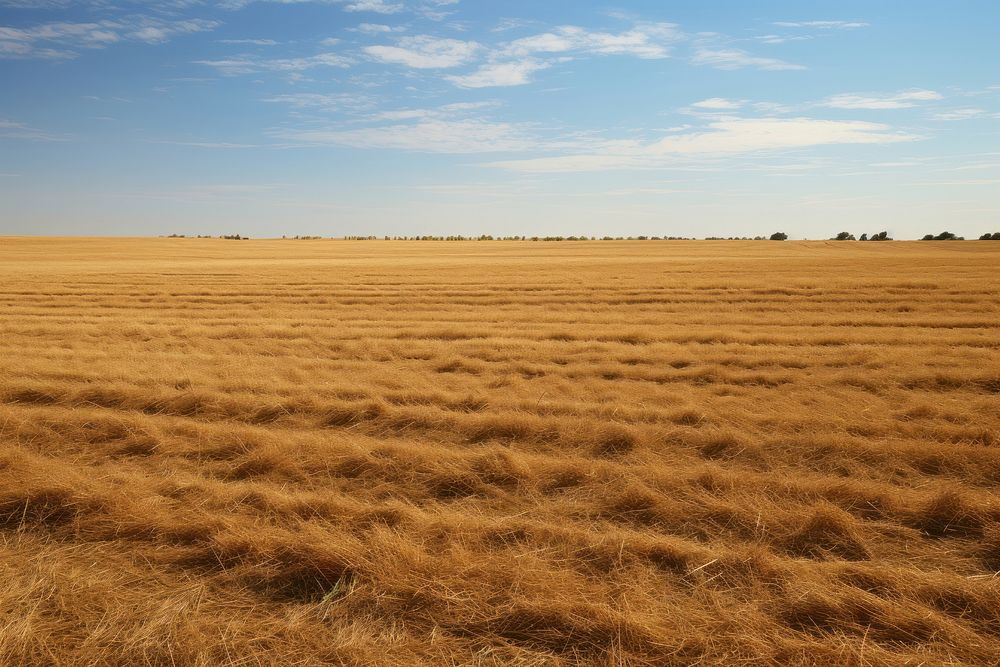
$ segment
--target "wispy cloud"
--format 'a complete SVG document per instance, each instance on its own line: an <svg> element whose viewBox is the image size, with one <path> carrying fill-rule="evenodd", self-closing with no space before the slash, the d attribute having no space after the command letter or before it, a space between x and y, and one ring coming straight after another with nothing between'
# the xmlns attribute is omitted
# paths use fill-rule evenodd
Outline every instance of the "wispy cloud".
<svg viewBox="0 0 1000 667"><path fill-rule="evenodd" d="M970 179L966 180L943 181L931 182L921 182L911 183L912 186L985 186L993 186L1000 185L1000 179Z"/></svg>
<svg viewBox="0 0 1000 667"><path fill-rule="evenodd" d="M369 35L376 35L397 32L403 32L407 29L402 26L391 26L383 24L365 23L361 23L357 27L347 29L352 32L356 32Z"/></svg>
<svg viewBox="0 0 1000 667"><path fill-rule="evenodd" d="M59 22L47 23L28 28L17 28L0 26L0 58L15 59L37 58L42 59L76 58L78 49L100 49L121 41L143 42L149 44L161 44L178 35L214 30L220 22L201 19L167 20L145 16L134 16L126 18L93 22Z"/></svg>
<svg viewBox="0 0 1000 667"><path fill-rule="evenodd" d="M375 105L374 101L368 96L350 93L321 94L317 93L295 93L293 94L283 94L265 98L261 101L269 103L285 104L295 109L307 109L326 112L341 112L346 111L355 112L370 109Z"/></svg>
<svg viewBox="0 0 1000 667"><path fill-rule="evenodd" d="M740 108L745 104L741 101L738 101L715 97L702 100L691 104L693 108L715 111L720 111L735 110Z"/></svg>
<svg viewBox="0 0 1000 667"><path fill-rule="evenodd" d="M838 121L809 118L728 118L709 123L705 129L669 135L652 142L621 141L609 143L599 150L586 153L491 163L492 166L527 172L561 172L660 167L673 161L695 157L732 155L748 153L783 151L820 146L850 144L885 144L920 140L920 136L894 130L888 125L859 121Z"/></svg>
<svg viewBox="0 0 1000 667"><path fill-rule="evenodd" d="M309 128L281 129L272 133L275 137L299 144L348 146L357 148L392 149L429 153L463 154L522 151L538 145L538 138L532 135L526 125L493 121L480 112L499 105L494 99L474 102L460 102L425 108L407 108L358 112L352 119L337 126L317 129Z"/></svg>
<svg viewBox="0 0 1000 667"><path fill-rule="evenodd" d="M855 21L831 20L813 20L809 21L781 21L775 22L772 24L779 27L792 28L835 29L856 29L870 26L869 22Z"/></svg>
<svg viewBox="0 0 1000 667"><path fill-rule="evenodd" d="M932 118L936 120L947 121L956 121L967 120L983 116L987 114L986 110L979 108L962 108L933 114Z"/></svg>
<svg viewBox="0 0 1000 667"><path fill-rule="evenodd" d="M447 38L441 38L425 35L410 37L404 37L394 46L375 45L366 47L362 50L374 59L384 63L397 64L420 69L435 69L456 67L472 61L481 47L478 43Z"/></svg>
<svg viewBox="0 0 1000 667"><path fill-rule="evenodd" d="M523 85L531 82L531 75L552 66L558 62L566 62L585 55L624 55L645 59L659 59L669 57L672 44L683 37L675 25L668 23L641 23L628 30L618 33L591 31L581 27L569 25L496 45L487 51L486 60L473 72L461 75L451 75L445 78L460 88L506 87Z"/></svg>
<svg viewBox="0 0 1000 667"><path fill-rule="evenodd" d="M774 58L755 56L741 49L731 48L714 49L710 48L698 48L692 58L692 63L698 65L705 65L724 70L735 70L749 68L778 71L783 70L805 70L805 66L788 62Z"/></svg>
<svg viewBox="0 0 1000 667"><path fill-rule="evenodd" d="M803 41L813 39L812 35L788 35L766 34L754 37L755 40L765 44L780 44L792 41Z"/></svg>
<svg viewBox="0 0 1000 667"><path fill-rule="evenodd" d="M530 83L530 75L535 72L549 67L549 63L532 58L528 58L516 61L498 62L484 64L477 70L469 74L457 76L448 76L447 79L457 86L463 88L478 88L516 86Z"/></svg>
<svg viewBox="0 0 1000 667"><path fill-rule="evenodd" d="M401 2L392 2L388 0L220 0L218 5L226 9L237 10L258 2L267 2L283 5L297 5L309 3L327 5L342 5L345 12L361 13L366 12L374 14L396 14L409 10L415 12L433 20L439 20L449 14L445 11L441 11L441 7L456 4L459 0L427 0L408 6ZM177 2L186 2L194 4L200 4L205 0L173 0Z"/></svg>
<svg viewBox="0 0 1000 667"><path fill-rule="evenodd" d="M354 63L350 58L334 53L321 53L309 57L276 59L265 59L250 55L244 55L214 60L198 60L194 63L214 68L224 75L231 76L269 71L274 72L295 73L318 67L348 68Z"/></svg>
<svg viewBox="0 0 1000 667"><path fill-rule="evenodd" d="M374 115L370 120L383 121L393 121L434 118L455 118L484 108L496 106L497 102L489 101L481 102L468 102L447 104L436 108L421 108L390 110L383 111Z"/></svg>
<svg viewBox="0 0 1000 667"><path fill-rule="evenodd" d="M511 30L529 27L537 24L537 21L518 18L503 18L490 30L493 32L503 32Z"/></svg>
<svg viewBox="0 0 1000 667"><path fill-rule="evenodd" d="M0 7L5 7L19 9L50 9L63 8L71 4L71 0L0 0Z"/></svg>
<svg viewBox="0 0 1000 667"><path fill-rule="evenodd" d="M516 125L475 119L453 120L423 118L414 123L405 123L344 130L304 130L279 132L275 135L286 140L316 145L336 145L372 149L393 149L427 153L469 154L478 153L524 151L534 144Z"/></svg>
<svg viewBox="0 0 1000 667"><path fill-rule="evenodd" d="M9 139L43 141L65 141L67 137L57 135L37 129L20 122L0 118L0 139Z"/></svg>
<svg viewBox="0 0 1000 667"><path fill-rule="evenodd" d="M240 45L274 46L280 43L271 39L219 39L221 40L216 40L218 43Z"/></svg>
<svg viewBox="0 0 1000 667"><path fill-rule="evenodd" d="M884 94L841 94L830 97L819 103L819 106L842 109L868 109L872 110L889 109L901 109L915 107L921 102L942 100L941 94L931 90L916 89Z"/></svg>
<svg viewBox="0 0 1000 667"><path fill-rule="evenodd" d="M605 55L628 55L648 59L668 58L673 43L682 38L675 24L667 23L641 23L626 31L618 33L588 30L577 26L560 26L552 31L518 39L501 46L498 50L503 56L524 56L541 53L562 53L574 51Z"/></svg>
<svg viewBox="0 0 1000 667"><path fill-rule="evenodd" d="M443 21L455 12L443 8L450 6L457 5L460 0L424 0L412 8L417 13L429 20L436 21Z"/></svg>
<svg viewBox="0 0 1000 667"><path fill-rule="evenodd" d="M210 141L184 141L162 140L153 142L154 143L212 149L242 149L261 148L266 147L259 144L253 144L232 142Z"/></svg>
<svg viewBox="0 0 1000 667"><path fill-rule="evenodd" d="M390 14L397 13L403 10L404 6L400 3L393 3L382 0L356 0L345 5L344 10L350 12L370 12L382 14Z"/></svg>

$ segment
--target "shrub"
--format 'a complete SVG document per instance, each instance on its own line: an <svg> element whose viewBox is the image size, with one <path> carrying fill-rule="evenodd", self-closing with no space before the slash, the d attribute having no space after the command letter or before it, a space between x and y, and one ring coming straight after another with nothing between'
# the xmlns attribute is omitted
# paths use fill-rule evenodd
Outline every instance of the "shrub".
<svg viewBox="0 0 1000 667"><path fill-rule="evenodd" d="M844 231L837 234L832 240L842 241L851 240L851 241L856 240L855 236L848 232Z"/></svg>
<svg viewBox="0 0 1000 667"><path fill-rule="evenodd" d="M1000 240L1000 232L996 232L991 234L990 233L986 233L979 237L979 240Z"/></svg>
<svg viewBox="0 0 1000 667"><path fill-rule="evenodd" d="M939 234L935 236L936 235L927 234L921 239L927 241L933 240L937 241L948 240L964 240L964 237L960 237L948 231L944 231Z"/></svg>
<svg viewBox="0 0 1000 667"><path fill-rule="evenodd" d="M787 240L788 237L786 233L782 232L774 232L769 238L773 241L782 241Z"/></svg>

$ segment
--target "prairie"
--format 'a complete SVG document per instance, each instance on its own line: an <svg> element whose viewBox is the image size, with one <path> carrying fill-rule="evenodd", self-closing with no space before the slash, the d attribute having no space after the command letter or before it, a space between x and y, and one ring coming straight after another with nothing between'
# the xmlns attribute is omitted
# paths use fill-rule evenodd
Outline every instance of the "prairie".
<svg viewBox="0 0 1000 667"><path fill-rule="evenodd" d="M1000 250L990 243L672 242L418 242L0 238L0 665L346 665L997 664L1000 648Z"/></svg>

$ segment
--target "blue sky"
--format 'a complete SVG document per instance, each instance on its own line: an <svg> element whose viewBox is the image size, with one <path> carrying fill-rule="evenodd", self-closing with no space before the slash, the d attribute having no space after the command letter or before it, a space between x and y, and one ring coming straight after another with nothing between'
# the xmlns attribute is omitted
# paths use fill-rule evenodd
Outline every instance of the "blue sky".
<svg viewBox="0 0 1000 667"><path fill-rule="evenodd" d="M993 1L696 1L570 2L442 0L0 0L0 234L300 234L755 235L783 229L794 238L826 238L843 229L857 234L885 229L901 239L947 229L969 236L1000 229L1000 3Z"/></svg>

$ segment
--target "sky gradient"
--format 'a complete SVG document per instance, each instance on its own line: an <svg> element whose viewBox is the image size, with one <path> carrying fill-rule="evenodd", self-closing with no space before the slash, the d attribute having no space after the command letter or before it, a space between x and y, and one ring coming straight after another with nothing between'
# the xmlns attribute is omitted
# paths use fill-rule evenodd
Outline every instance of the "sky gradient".
<svg viewBox="0 0 1000 667"><path fill-rule="evenodd" d="M947 229L967 237L1000 230L1000 3L993 1L697 1L569 2L441 0L145 0L0 0L0 234L160 235L165 234L324 235L758 235L782 229L793 238L825 238L843 230L913 238Z"/></svg>

